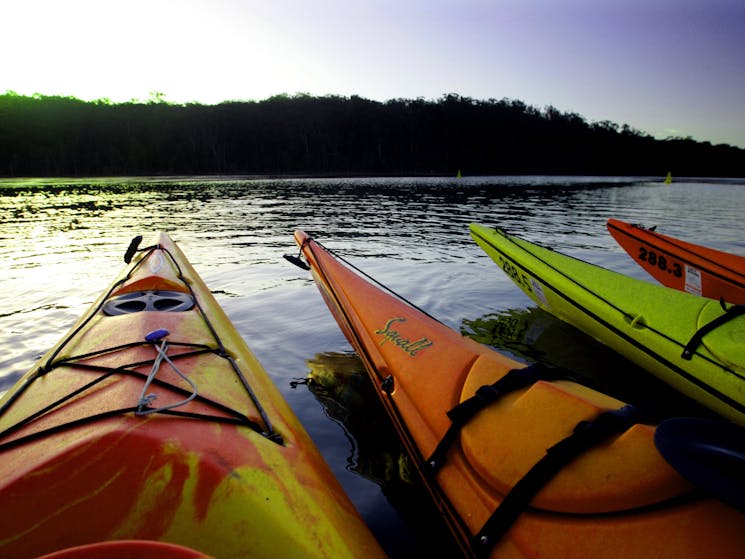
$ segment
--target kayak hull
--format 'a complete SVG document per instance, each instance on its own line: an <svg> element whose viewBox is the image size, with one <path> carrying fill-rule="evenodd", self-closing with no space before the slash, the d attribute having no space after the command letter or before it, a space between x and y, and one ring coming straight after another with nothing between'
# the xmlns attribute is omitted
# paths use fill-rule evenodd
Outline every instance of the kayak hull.
<svg viewBox="0 0 745 559"><path fill-rule="evenodd" d="M71 547L115 540L153 540L189 547L214 558L275 557L279 541L288 557L355 557L361 548L377 557L383 554L298 420L191 265L167 235L161 233L151 247L144 249L58 344L0 400L0 555L15 558L33 557ZM163 339L145 341L148 333L167 331ZM155 305L139 309L152 299ZM159 305L179 310L158 310Z"/></svg>
<svg viewBox="0 0 745 559"><path fill-rule="evenodd" d="M735 318L704 336L688 358L683 357L683 352L702 327L725 314L719 302L664 287L623 275L556 252L498 230L472 223L471 234L476 242L515 283L539 306L602 342L685 395L732 421L745 425L745 363L740 351L740 342L745 324L745 317Z"/></svg>
<svg viewBox="0 0 745 559"><path fill-rule="evenodd" d="M633 260L658 281L668 287L714 299L722 298L729 303L738 304L745 304L745 257L683 241L640 226L609 218L607 228L611 235Z"/></svg>
<svg viewBox="0 0 745 559"><path fill-rule="evenodd" d="M379 397L433 501L465 556L492 557L662 557L705 557L713 550L725 557L738 557L745 542L745 517L718 500L693 498L692 487L665 462L653 445L654 426L638 423L573 459L545 484L503 534L493 538L487 527L490 519L552 447L571 435L579 423L596 420L604 412L625 407L623 402L567 380L540 380L505 394L479 412L459 431L442 459L437 452L453 422L447 412L509 375L526 371L524 365L458 334L419 309L375 285L300 230L294 235L326 304L363 363Z"/></svg>

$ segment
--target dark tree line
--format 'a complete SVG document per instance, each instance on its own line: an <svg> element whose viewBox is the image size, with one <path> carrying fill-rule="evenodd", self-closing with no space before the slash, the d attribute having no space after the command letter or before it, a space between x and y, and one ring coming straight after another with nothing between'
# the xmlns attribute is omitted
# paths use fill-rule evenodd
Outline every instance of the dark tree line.
<svg viewBox="0 0 745 559"><path fill-rule="evenodd" d="M243 174L368 175L453 174L460 168L464 174L537 174L660 175L670 171L679 176L745 176L745 149L682 138L659 140L627 126L610 122L590 123L578 114L562 112L552 107L538 109L517 100L478 100L449 94L437 100L401 99L379 102L357 97L276 96L260 102L227 102L217 105L169 104L156 95L151 101L113 104L106 101L86 102L74 98L35 95L30 97L8 92L0 97L0 176L98 176L176 174Z"/></svg>

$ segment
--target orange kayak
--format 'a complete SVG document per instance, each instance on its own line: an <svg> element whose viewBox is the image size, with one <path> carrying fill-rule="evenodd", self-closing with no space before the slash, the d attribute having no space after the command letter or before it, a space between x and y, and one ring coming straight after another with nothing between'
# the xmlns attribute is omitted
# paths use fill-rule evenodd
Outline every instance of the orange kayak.
<svg viewBox="0 0 745 559"><path fill-rule="evenodd" d="M667 463L654 444L655 426L644 423L637 410L612 397L563 378L561 374L536 364L529 367L460 335L417 308L377 285L299 230L294 236L308 265L293 256L287 258L309 268L331 312L362 361L377 392L424 483L464 554L471 557L515 558L722 557L741 557L745 544L745 515L735 508L698 492Z"/></svg>
<svg viewBox="0 0 745 559"><path fill-rule="evenodd" d="M632 224L615 219L608 219L607 226L609 232L624 250L646 271L659 282L665 286L718 300L722 298L729 303L738 304L745 304L745 257L686 242L657 232L639 225Z"/></svg>
<svg viewBox="0 0 745 559"><path fill-rule="evenodd" d="M148 557L151 550L163 557L201 556L229 559L291 557L381 557L381 550L293 412L176 244L164 233L142 250L135 241L124 258L131 263L73 328L0 401L0 556L17 559L59 553L78 546L102 557L111 550L128 557Z"/></svg>

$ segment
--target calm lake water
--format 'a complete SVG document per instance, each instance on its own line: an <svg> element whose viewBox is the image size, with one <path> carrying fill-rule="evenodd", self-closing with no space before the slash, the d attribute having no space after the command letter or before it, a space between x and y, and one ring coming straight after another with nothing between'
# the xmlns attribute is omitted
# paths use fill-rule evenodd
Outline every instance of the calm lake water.
<svg viewBox="0 0 745 559"><path fill-rule="evenodd" d="M615 355L536 308L471 240L467 225L473 221L496 226L586 260L650 281L605 231L606 220L611 217L657 227L658 231L735 253L745 254L742 222L745 211L745 180L679 179L668 187L657 178L571 177L480 177L476 178L288 179L191 178L63 180L0 180L0 346L0 393L6 390L54 344L114 278L131 237L159 230L168 230L214 293L300 418L368 524L392 557L430 556L442 549L428 503L411 480L408 465L361 372L361 366L326 308L308 273L289 264L281 256L297 252L291 233L298 227L445 323L524 361L542 360L573 369L588 382L632 400L663 398L666 404L677 405L667 393L648 390L648 377Z"/></svg>

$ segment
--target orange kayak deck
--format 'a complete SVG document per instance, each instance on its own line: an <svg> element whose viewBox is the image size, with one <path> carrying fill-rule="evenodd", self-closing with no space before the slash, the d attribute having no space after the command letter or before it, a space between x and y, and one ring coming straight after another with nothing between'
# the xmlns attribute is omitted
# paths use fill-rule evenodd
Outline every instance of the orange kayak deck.
<svg viewBox="0 0 745 559"><path fill-rule="evenodd" d="M118 540L152 540L183 546L215 558L276 557L279 545L287 557L333 557L380 556L384 555L302 426L194 269L167 235L160 234L154 244L139 251L123 273L57 345L0 400L0 556L21 559L83 545Z"/></svg>
<svg viewBox="0 0 745 559"><path fill-rule="evenodd" d="M738 304L745 304L745 257L698 245L658 233L656 231L616 219L608 219L607 229L620 246L628 253L631 258L660 283L668 287L718 300L722 298L729 303Z"/></svg>
<svg viewBox="0 0 745 559"><path fill-rule="evenodd" d="M636 422L580 453L540 488L497 542L483 536L496 511L549 450L571 436L579 425L595 421L606 412L626 409L621 401L570 381L542 379L500 396L466 422L443 453L440 444L453 423L447 412L486 394L483 389L526 366L458 334L420 310L374 284L301 231L294 234L327 305L363 363L387 411L433 499L464 552L469 556L520 557L739 557L745 544L745 516L719 501L702 497L661 457L653 442L655 426ZM435 455L443 462L434 470L429 463Z"/></svg>

